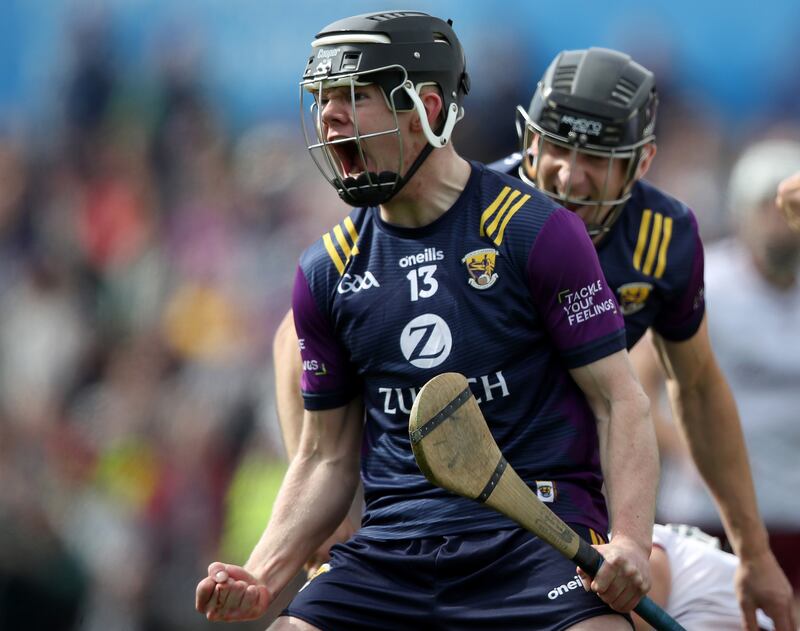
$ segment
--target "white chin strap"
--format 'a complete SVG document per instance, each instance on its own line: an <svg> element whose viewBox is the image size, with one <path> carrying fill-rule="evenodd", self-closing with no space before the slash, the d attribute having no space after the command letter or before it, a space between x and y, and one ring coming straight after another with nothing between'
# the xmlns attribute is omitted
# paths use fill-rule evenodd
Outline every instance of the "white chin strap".
<svg viewBox="0 0 800 631"><path fill-rule="evenodd" d="M424 134L429 143L435 148L442 148L448 144L455 124L463 117L463 108L460 108L456 103L452 103L449 108L447 114L444 127L441 134L437 136L430 127L425 107L412 82L410 81L404 81L402 87L413 103L419 115Z"/></svg>

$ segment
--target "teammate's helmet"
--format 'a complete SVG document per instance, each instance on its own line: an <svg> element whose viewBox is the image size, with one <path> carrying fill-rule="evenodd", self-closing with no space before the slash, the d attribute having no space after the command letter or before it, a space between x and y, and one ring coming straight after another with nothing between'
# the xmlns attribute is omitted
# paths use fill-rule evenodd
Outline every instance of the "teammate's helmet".
<svg viewBox="0 0 800 631"><path fill-rule="evenodd" d="M527 175L536 172L536 153L540 152L545 141L570 149L574 162L577 152L609 158L609 169L600 199L594 200L570 198L570 185L560 194L553 191L542 191L558 201L581 205L616 206L602 223L587 226L591 235L607 231L628 199L644 145L655 140L654 129L658 102L654 74L623 53L603 48L591 48L586 50L563 51L552 62L539 82L528 110L517 107L517 128L521 142L524 161L519 174L530 183L536 185ZM621 192L607 190L614 160L626 160L626 177ZM538 152L530 151L534 134L538 135Z"/></svg>
<svg viewBox="0 0 800 631"><path fill-rule="evenodd" d="M434 148L444 147L449 141L454 125L463 116L462 99L470 89L463 50L449 22L416 11L392 11L360 15L339 20L322 29L315 37L300 86L303 128L311 155L318 167L347 203L357 206L385 203L399 191ZM356 87L374 83L380 88L395 119L394 129L360 135L354 106L352 112L355 129L353 136L328 142L324 135L319 102L323 90L335 87L349 87L354 105ZM403 160L403 150L396 113L414 109L418 111L428 144L405 174L401 175ZM396 135L400 146L397 170L386 169L376 173L367 170L362 141L365 137ZM435 131L430 128L419 92L426 85L438 85L444 104L442 122ZM333 145L349 146L364 166L365 171L355 178L346 174ZM308 109L304 106L304 98L309 92L316 97ZM308 130L314 128L316 137L313 141Z"/></svg>

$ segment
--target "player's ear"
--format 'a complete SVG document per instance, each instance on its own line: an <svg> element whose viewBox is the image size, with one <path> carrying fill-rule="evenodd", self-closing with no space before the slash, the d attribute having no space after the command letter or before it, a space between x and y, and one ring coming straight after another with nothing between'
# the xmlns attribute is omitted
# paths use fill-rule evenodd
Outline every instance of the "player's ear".
<svg viewBox="0 0 800 631"><path fill-rule="evenodd" d="M635 179L637 180L643 177L648 172L657 151L657 145L652 141L643 147L639 159Z"/></svg>
<svg viewBox="0 0 800 631"><path fill-rule="evenodd" d="M432 129L437 129L438 125L443 109L443 102L442 98L436 89L430 88L423 88L420 94L420 98L424 106L429 124ZM412 131L422 132L422 125L418 113L415 111L412 121Z"/></svg>

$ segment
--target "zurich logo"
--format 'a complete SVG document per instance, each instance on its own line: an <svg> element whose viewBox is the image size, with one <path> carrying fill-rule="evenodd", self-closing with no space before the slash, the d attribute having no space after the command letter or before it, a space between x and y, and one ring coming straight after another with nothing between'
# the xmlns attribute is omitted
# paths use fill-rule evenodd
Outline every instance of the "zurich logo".
<svg viewBox="0 0 800 631"><path fill-rule="evenodd" d="M440 365L448 358L452 348L452 334L447 324L440 316L433 314L424 314L415 318L406 325L401 334L400 344L404 357L414 366L420 368L430 368Z"/></svg>

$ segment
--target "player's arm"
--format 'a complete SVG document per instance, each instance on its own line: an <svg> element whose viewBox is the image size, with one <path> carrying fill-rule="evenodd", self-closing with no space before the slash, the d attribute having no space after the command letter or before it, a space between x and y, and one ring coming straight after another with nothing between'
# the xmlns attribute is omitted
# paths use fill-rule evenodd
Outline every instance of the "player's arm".
<svg viewBox="0 0 800 631"><path fill-rule="evenodd" d="M273 343L276 401L279 423L287 456L290 461L294 458L299 444L304 412L300 386L302 371L302 360L291 309L283 319L276 332ZM343 542L350 538L360 526L363 500L363 491L360 481L348 513L330 537L312 554L307 563L306 570L310 575L323 563L329 559L329 550L334 544Z"/></svg>
<svg viewBox="0 0 800 631"><path fill-rule="evenodd" d="M634 374L626 351L622 350L569 372L583 391L596 416L601 462L605 481L612 531L611 544L598 547L606 560L591 586L608 604L620 611L630 611L651 586L648 560L651 548L658 469L658 458L654 431L649 413L649 402Z"/></svg>
<svg viewBox="0 0 800 631"><path fill-rule="evenodd" d="M209 576L198 585L195 606L211 620L248 620L257 618L265 613L272 595L280 593L312 554L345 517L359 478L358 462L363 410L362 400L358 397L345 406L329 410L305 411L297 455L292 459L274 505L270 521L244 567L214 563L209 568Z"/></svg>
<svg viewBox="0 0 800 631"><path fill-rule="evenodd" d="M288 310L276 331L273 342L273 362L275 374L275 391L278 419L287 457L291 461L296 453L299 445L304 409L300 386L302 371L302 363L292 311Z"/></svg>
<svg viewBox="0 0 800 631"><path fill-rule="evenodd" d="M665 415L662 406L665 398L664 385L664 375L655 349L653 345L651 332L649 329L645 334L629 352L630 361L646 395L650 402L650 409L662 462L667 458L674 459L687 459L689 455L670 416Z"/></svg>
<svg viewBox="0 0 800 631"><path fill-rule="evenodd" d="M669 558L665 550L658 545L654 545L651 552L650 559L650 566L652 585L648 595L650 599L663 608L665 608L671 592L671 582L672 578ZM636 631L650 631L651 627L638 616L634 612L633 616L634 626Z"/></svg>
<svg viewBox="0 0 800 631"><path fill-rule="evenodd" d="M736 405L730 388L716 361L709 340L705 316L699 328L690 339L679 342L669 341L658 335L653 337L661 362L667 376L667 388L678 425L685 438L698 469L716 501L730 543L741 562L737 575L737 592L750 630L756 630L755 607L760 607L774 620L779 631L795 629L791 607L792 591L770 549L766 529L759 515L743 435Z"/></svg>

